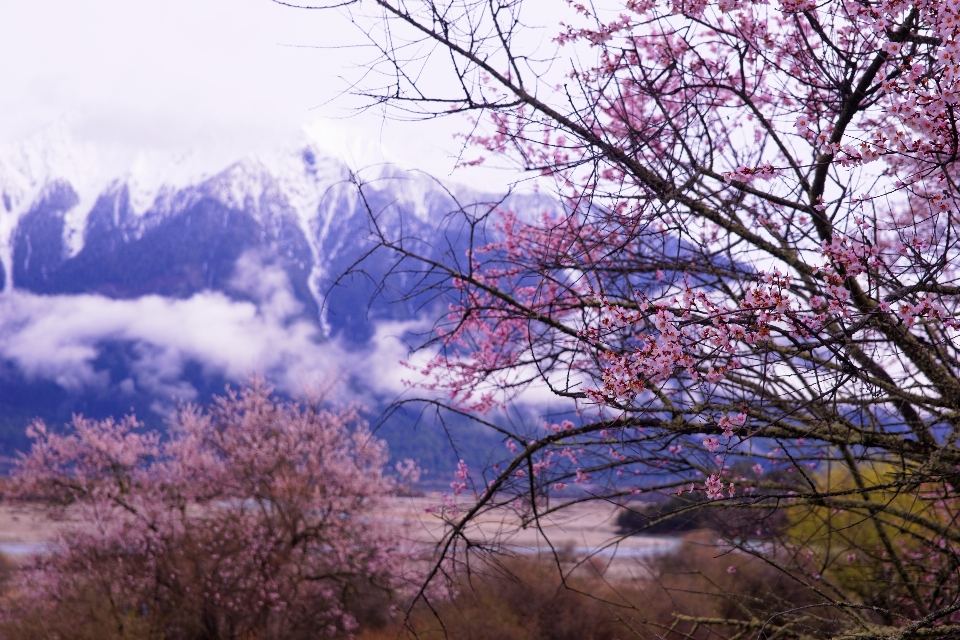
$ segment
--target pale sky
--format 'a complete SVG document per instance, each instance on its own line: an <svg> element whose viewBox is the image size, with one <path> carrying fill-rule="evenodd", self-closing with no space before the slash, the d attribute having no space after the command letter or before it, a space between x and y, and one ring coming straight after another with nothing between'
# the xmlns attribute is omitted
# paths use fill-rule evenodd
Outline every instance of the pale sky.
<svg viewBox="0 0 960 640"><path fill-rule="evenodd" d="M458 147L451 134L467 125L464 121L423 124L385 123L377 112L348 118L357 102L341 94L358 74L357 62L371 55L362 49L344 48L365 42L358 30L336 11L305 11L283 7L267 0L6 0L0 4L0 120L0 143L18 141L59 120L66 120L72 132L81 140L105 144L176 150L218 147L236 155L281 146L307 126L329 138L329 146L355 166L387 160L449 176Z"/></svg>

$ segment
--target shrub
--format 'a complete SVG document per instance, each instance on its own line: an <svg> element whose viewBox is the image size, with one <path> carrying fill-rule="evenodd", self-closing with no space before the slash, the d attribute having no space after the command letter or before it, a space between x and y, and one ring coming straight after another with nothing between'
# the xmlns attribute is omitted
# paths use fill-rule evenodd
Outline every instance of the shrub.
<svg viewBox="0 0 960 640"><path fill-rule="evenodd" d="M620 533L630 535L634 534L663 535L677 534L709 527L706 509L701 507L705 502L700 494L689 494L685 496L672 496L660 502L654 503L632 503L618 512L615 523Z"/></svg>
<svg viewBox="0 0 960 640"><path fill-rule="evenodd" d="M706 529L718 532L729 538L740 539L769 539L785 531L788 525L788 515L773 502L764 500L770 493L770 489L753 490L751 500L743 500L734 506L722 501L710 500L703 491L687 491L661 496L653 502L629 504L618 513L615 523L621 534L671 535ZM742 464L736 464L727 473L741 481L764 482L769 486L777 486L787 481L786 475L780 469L760 474Z"/></svg>
<svg viewBox="0 0 960 640"><path fill-rule="evenodd" d="M493 558L457 575L453 598L418 605L410 619L409 637L421 640L604 640L638 638L653 640L713 640L720 637L822 636L838 630L838 613L831 609L810 613L811 593L790 576L754 556L717 543L709 534L701 533L688 536L676 550L646 561L647 576L637 580L607 580L601 562L590 562L575 568L560 559L566 575L562 577L553 558ZM398 628L364 636L365 640L384 640L398 637ZM798 610L801 615L777 614L788 609Z"/></svg>
<svg viewBox="0 0 960 640"><path fill-rule="evenodd" d="M827 606L820 608L815 605L828 603L806 586L804 581L759 557L722 543L714 535L704 532L688 537L674 552L655 558L650 564L652 578L644 591L650 596L647 610L655 609L658 614L648 617L650 631L664 632L669 619L670 638L701 638L732 637L745 632L753 637L828 637L841 629L842 612Z"/></svg>
<svg viewBox="0 0 960 640"><path fill-rule="evenodd" d="M4 592L13 575L14 567L14 563L4 554L0 552L0 595Z"/></svg>
<svg viewBox="0 0 960 640"><path fill-rule="evenodd" d="M607 601L614 594L598 573L589 571L563 582L554 565L545 559L514 558L492 560L459 577L454 598L434 604L436 615L425 607L417 609L412 625L417 637L426 640L437 640L446 637L468 640L533 640L537 639L562 640L610 640L624 636L628 629L617 616L630 612Z"/></svg>

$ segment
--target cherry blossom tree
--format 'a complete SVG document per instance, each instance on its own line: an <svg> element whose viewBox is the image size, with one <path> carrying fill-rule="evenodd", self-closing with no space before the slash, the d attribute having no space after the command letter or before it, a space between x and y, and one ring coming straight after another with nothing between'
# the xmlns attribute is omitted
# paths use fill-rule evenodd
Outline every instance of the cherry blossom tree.
<svg viewBox="0 0 960 640"><path fill-rule="evenodd" d="M21 596L7 614L7 632L19 628L23 638L37 619L67 625L58 631L43 627L35 637L239 638L317 638L355 631L358 612L374 603L385 616L402 574L400 538L388 523L370 524L395 483L383 473L388 454L383 442L371 436L355 409L327 410L318 402L284 402L272 397L270 388L257 381L239 391L229 390L206 410L191 406L181 409L168 440L145 430L134 418L99 421L76 417L65 433L55 433L38 421L31 426L32 448L16 468L16 495L48 504L53 516L65 517L73 526L25 571Z"/></svg>
<svg viewBox="0 0 960 640"><path fill-rule="evenodd" d="M566 505L560 495L616 502L653 492L695 495L692 508L789 511L792 523L775 543L750 544L740 535L730 543L783 569L817 597L801 610L780 613L750 628L765 635L801 636L811 618L837 616L836 632L858 637L946 636L960 632L960 529L956 523L960 482L960 362L958 358L958 166L960 83L960 3L956 0L632 0L568 5L570 17L547 36L530 26L564 14L562 7L522 0L358 0L342 5L378 50L360 87L364 95L417 118L467 114L463 162L513 167L556 193L560 206L539 216L502 205L463 207L461 244L444 253L388 225L371 206L373 230L400 270L419 273L423 291L445 295L450 307L423 348L424 401L472 417L503 435L505 459L481 474L461 469L445 508L452 516L447 551L466 540L469 521L488 508L516 503L529 524ZM555 416L506 422L500 412L546 392ZM456 503L472 490L476 501Z"/></svg>

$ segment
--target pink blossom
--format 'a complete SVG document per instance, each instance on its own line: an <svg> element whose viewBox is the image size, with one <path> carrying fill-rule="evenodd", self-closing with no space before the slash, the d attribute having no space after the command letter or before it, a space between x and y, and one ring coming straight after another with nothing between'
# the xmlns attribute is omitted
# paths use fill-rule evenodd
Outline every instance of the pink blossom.
<svg viewBox="0 0 960 640"><path fill-rule="evenodd" d="M16 495L46 499L52 516L60 518L68 507L73 520L97 525L64 530L52 552L37 559L25 576L25 605L42 608L59 599L82 597L92 588L134 612L142 606L160 625L173 609L186 620L211 616L232 621L238 635L254 637L269 628L281 633L305 624L349 631L356 625L342 598L342 580L372 581L393 590L402 560L399 534L384 522L373 528L364 520L396 486L383 472L388 455L384 443L371 435L355 409L321 409L316 399L306 403L279 401L262 381L239 390L229 390L205 410L189 405L180 410L166 443L154 432L143 432L135 418L96 421L77 416L64 434L50 432L41 421L31 426L32 449L18 464ZM416 465L407 460L397 469L407 479L417 476Z"/></svg>

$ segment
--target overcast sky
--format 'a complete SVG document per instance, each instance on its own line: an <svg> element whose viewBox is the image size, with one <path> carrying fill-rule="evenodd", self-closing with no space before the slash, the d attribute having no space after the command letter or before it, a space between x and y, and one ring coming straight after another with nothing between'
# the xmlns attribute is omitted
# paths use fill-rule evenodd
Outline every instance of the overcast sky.
<svg viewBox="0 0 960 640"><path fill-rule="evenodd" d="M356 102L340 95L357 74L356 63L368 54L346 47L363 43L362 35L338 12L296 10L262 0L4 0L0 9L0 143L20 140L55 121L67 119L74 134L87 141L133 146L178 149L216 147L238 153L273 148L290 140L305 126L321 132L330 146L357 165L386 159L448 175L458 146L450 136L462 123L420 124L383 123L379 113L347 118Z"/></svg>

